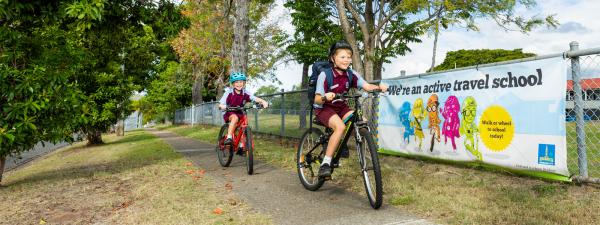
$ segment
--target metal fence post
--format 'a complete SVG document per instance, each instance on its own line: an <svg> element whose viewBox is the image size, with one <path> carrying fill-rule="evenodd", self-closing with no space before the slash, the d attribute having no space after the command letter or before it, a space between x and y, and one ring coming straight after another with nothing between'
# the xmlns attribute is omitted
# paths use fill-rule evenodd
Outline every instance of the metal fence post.
<svg viewBox="0 0 600 225"><path fill-rule="evenodd" d="M284 136L285 132L285 98L284 89L281 89L281 104L280 108L281 114L281 127L280 136Z"/></svg>
<svg viewBox="0 0 600 225"><path fill-rule="evenodd" d="M255 124L254 130L257 131L259 130L258 119L259 118L258 115L258 110L254 110L254 114L255 120L254 118Z"/></svg>
<svg viewBox="0 0 600 225"><path fill-rule="evenodd" d="M576 130L577 140L578 162L580 176L584 178L588 178L587 154L586 149L585 125L584 116L582 90L580 79L580 67L579 56L571 58L571 66L573 83L574 93L574 106L576 117ZM570 43L570 50L573 51L579 50L579 43L574 41Z"/></svg>
<svg viewBox="0 0 600 225"><path fill-rule="evenodd" d="M196 105L192 104L191 111L191 126L193 127L195 123L195 106Z"/></svg>

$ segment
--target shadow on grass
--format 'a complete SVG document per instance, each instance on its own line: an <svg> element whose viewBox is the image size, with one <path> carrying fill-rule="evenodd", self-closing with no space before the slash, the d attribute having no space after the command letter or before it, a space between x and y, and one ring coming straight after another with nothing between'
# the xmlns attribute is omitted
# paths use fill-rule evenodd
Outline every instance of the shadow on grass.
<svg viewBox="0 0 600 225"><path fill-rule="evenodd" d="M72 180L80 178L91 178L99 174L116 174L171 160L180 159L179 155L168 148L160 148L152 147L157 143L151 142L146 142L147 148L141 148L137 150L116 152L113 154L118 155L119 159L115 160L71 167L48 170L30 175L17 180L13 180L9 182L4 181L2 186L7 186L14 187L42 182L68 180ZM125 137L117 141L108 143L102 146L128 143L132 143L156 138L152 134L140 133ZM91 150L88 148L73 149L73 151ZM91 151L109 151L105 149L95 149ZM61 157L62 160L68 157Z"/></svg>

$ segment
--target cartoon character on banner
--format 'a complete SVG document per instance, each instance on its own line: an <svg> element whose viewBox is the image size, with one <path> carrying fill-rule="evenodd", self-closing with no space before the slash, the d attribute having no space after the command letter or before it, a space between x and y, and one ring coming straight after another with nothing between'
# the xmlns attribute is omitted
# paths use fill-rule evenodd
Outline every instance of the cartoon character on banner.
<svg viewBox="0 0 600 225"><path fill-rule="evenodd" d="M438 114L439 108L439 104L438 97L436 94L432 94L429 98L427 104L427 108L426 108L428 113L429 125L428 127L431 135L432 135L431 139L431 143L430 150L432 153L434 146L434 140L437 140L438 144L440 141L440 128L439 124L441 121Z"/></svg>
<svg viewBox="0 0 600 225"><path fill-rule="evenodd" d="M482 161L482 155L478 148L478 135L479 131L476 123L475 122L477 106L476 100L472 96L468 96L464 101L462 107L461 114L462 112L462 118L460 128L460 134L466 136L464 143L465 148L475 156L478 160Z"/></svg>
<svg viewBox="0 0 600 225"><path fill-rule="evenodd" d="M400 121L404 128L403 139L403 140L407 145L410 141L410 136L414 135L414 130L411 126L411 121L410 117L411 111L411 106L409 102L404 102L401 107L399 117L400 117Z"/></svg>
<svg viewBox="0 0 600 225"><path fill-rule="evenodd" d="M421 98L417 98L413 104L413 108L411 112L411 116L415 120L411 121L411 125L414 129L415 139L415 141L418 141L418 150L421 150L422 142L423 137L424 139L424 134L422 128L422 121L424 120L425 116L425 111L423 107L423 101Z"/></svg>
<svg viewBox="0 0 600 225"><path fill-rule="evenodd" d="M456 147L455 138L460 137L459 130L460 122L459 117L460 105L458 100L456 96L449 96L444 105L443 110L440 110L444 119L442 134L444 135L444 143L447 144L447 139L450 138L451 140L453 149L456 151Z"/></svg>

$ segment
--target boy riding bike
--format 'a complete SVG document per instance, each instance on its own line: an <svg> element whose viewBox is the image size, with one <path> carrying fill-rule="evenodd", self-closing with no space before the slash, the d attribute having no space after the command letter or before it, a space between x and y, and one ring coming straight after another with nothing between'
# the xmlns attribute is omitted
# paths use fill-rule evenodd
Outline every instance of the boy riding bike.
<svg viewBox="0 0 600 225"><path fill-rule="evenodd" d="M230 75L230 79L229 81L231 88L226 89L222 97L219 101L219 109L224 110L228 107L235 107L244 106L248 102L255 101L261 104L264 108L268 108L268 103L264 100L254 96L251 92L245 89L245 84L247 79L245 74L240 72L235 72ZM227 134L227 138L224 143L227 147L233 143L232 135L236 128L236 125L239 119L243 116L242 112L229 111L224 114L223 118L225 123L229 123ZM242 154L242 151L237 153Z"/></svg>
<svg viewBox="0 0 600 225"><path fill-rule="evenodd" d="M330 47L329 56L329 60L333 74L333 84L327 84L326 73L321 71L317 79L314 102L315 113L318 120L326 126L333 129L333 133L329 139L327 149L319 170L318 176L322 178L327 178L331 177L332 168L331 164L332 158L343 134L346 127L342 119L346 119L354 113L344 101L333 101L337 94L342 94L346 92L351 88L361 88L366 91L379 90L384 92L388 89L386 85L375 85L367 83L363 78L354 71L348 72L352 59L353 50L347 42L343 41L339 41ZM342 151L348 151L346 146ZM354 77L349 78L349 74ZM348 153L343 154L348 155Z"/></svg>

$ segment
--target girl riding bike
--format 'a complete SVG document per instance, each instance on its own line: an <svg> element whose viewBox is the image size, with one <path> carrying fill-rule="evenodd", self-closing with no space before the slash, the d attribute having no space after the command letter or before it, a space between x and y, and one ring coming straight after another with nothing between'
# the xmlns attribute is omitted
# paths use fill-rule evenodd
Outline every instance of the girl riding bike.
<svg viewBox="0 0 600 225"><path fill-rule="evenodd" d="M317 80L314 103L315 113L318 120L326 126L333 129L333 133L329 139L327 149L319 170L318 176L322 178L330 178L332 170L331 161L338 144L343 134L346 127L342 119L348 118L353 112L344 101L334 101L336 94L342 94L346 92L351 88L361 88L366 91L379 90L385 92L387 89L387 85L375 85L367 83L361 76L352 71L352 76L354 76L349 83L348 72L352 59L353 50L350 45L344 41L339 41L331 46L329 52L329 60L333 74L333 85L327 84L325 71L320 73ZM325 87L330 87L329 90L325 91Z"/></svg>
<svg viewBox="0 0 600 225"><path fill-rule="evenodd" d="M244 106L244 104L248 102L255 101L261 104L264 108L268 108L268 103L264 100L260 98L254 96L253 93L245 89L245 85L247 79L245 74L240 72L235 72L230 75L230 81L231 88L226 89L226 90L219 102L219 109L224 110L228 107L237 107ZM229 123L227 134L227 138L224 143L227 146L231 145L233 141L232 138L233 132L235 131L237 122L243 115L243 113L238 111L227 111L223 116L225 123Z"/></svg>

